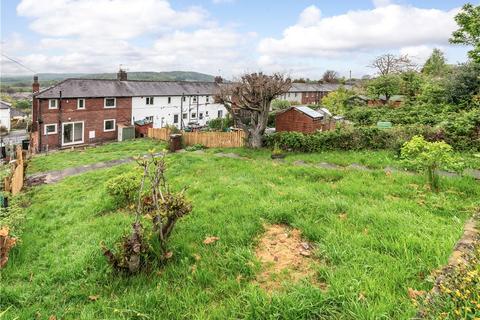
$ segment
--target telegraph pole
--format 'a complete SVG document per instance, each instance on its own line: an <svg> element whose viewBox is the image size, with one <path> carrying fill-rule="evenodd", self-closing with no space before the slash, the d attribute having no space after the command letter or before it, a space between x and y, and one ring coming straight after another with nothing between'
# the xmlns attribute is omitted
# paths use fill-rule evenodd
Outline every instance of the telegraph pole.
<svg viewBox="0 0 480 320"><path fill-rule="evenodd" d="M183 105L184 93L182 93L181 99L181 103L180 108L181 106L180 122L180 126L181 128L179 129L183 130Z"/></svg>

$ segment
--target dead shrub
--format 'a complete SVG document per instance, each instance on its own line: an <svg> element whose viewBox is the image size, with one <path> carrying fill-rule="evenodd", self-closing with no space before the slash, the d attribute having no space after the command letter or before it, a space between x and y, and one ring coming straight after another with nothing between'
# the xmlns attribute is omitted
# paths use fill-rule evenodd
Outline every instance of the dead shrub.
<svg viewBox="0 0 480 320"><path fill-rule="evenodd" d="M166 165L164 156L157 157L152 154L149 158L140 158L136 161L143 171L138 192L138 199L135 217L131 233L122 238L114 252L102 244L102 250L108 261L115 270L131 274L136 273L153 265L164 264L173 254L167 251L168 247L168 240L178 219L190 213L193 208L185 197L184 190L178 193L170 192L165 175ZM142 216L146 220L151 221L151 229L144 230L141 220ZM148 191L144 189L148 181Z"/></svg>

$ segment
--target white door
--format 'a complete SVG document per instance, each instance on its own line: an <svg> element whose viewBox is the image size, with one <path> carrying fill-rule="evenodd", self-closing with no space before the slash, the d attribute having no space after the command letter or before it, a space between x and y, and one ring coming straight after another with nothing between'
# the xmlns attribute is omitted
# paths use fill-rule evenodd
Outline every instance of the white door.
<svg viewBox="0 0 480 320"><path fill-rule="evenodd" d="M83 121L81 122L75 122L63 123L62 126L62 145L67 146L67 145L80 144L84 142L84 123Z"/></svg>

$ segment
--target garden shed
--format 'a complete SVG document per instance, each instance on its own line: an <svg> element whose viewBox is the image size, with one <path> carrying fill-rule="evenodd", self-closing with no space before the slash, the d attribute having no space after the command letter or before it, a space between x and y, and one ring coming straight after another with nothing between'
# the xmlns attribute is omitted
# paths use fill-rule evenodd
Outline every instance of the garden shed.
<svg viewBox="0 0 480 320"><path fill-rule="evenodd" d="M312 109L306 106L294 106L283 111L276 114L275 122L276 132L288 131L292 131L306 133L314 133L317 131L323 131L331 129L333 123L330 118L330 113L325 108L325 111L322 109L318 111Z"/></svg>

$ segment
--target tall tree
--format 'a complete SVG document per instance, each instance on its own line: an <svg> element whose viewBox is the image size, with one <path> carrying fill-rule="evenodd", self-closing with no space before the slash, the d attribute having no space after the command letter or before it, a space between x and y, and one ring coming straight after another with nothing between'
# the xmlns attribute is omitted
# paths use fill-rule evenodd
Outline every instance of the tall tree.
<svg viewBox="0 0 480 320"><path fill-rule="evenodd" d="M452 33L452 37L448 40L452 43L457 44L469 45L473 46L473 49L469 51L469 57L478 63L480 63L480 5L476 6L468 3L463 6L461 11L455 16L455 20L460 28Z"/></svg>
<svg viewBox="0 0 480 320"><path fill-rule="evenodd" d="M225 105L228 110L239 127L244 130L247 136L247 146L254 148L258 148L262 146L262 138L268 122L268 116L270 109L272 100L288 91L291 86L291 80L283 75L278 73L270 76L262 73L244 74L240 80L232 83L222 85L215 97L216 101Z"/></svg>
<svg viewBox="0 0 480 320"><path fill-rule="evenodd" d="M397 56L392 54L387 53L377 57L369 66L370 67L375 69L379 75L387 75L393 73L398 73L415 69L416 65L412 62L408 55L401 55Z"/></svg>
<svg viewBox="0 0 480 320"><path fill-rule="evenodd" d="M338 83L339 81L339 75L336 71L332 70L329 70L325 71L322 77L323 82L328 83Z"/></svg>
<svg viewBox="0 0 480 320"><path fill-rule="evenodd" d="M374 79L370 80L367 86L367 90L370 95L378 97L384 96L385 100L388 102L392 96L400 93L402 81L399 75L393 74L385 74L387 75L382 75Z"/></svg>
<svg viewBox="0 0 480 320"><path fill-rule="evenodd" d="M437 77L441 76L446 74L448 67L446 63L446 59L444 53L440 50L436 48L435 48L430 56L425 63L422 69L422 73L432 76Z"/></svg>

